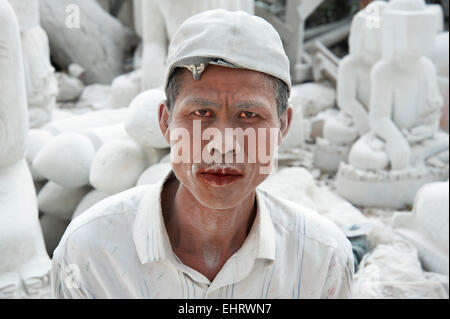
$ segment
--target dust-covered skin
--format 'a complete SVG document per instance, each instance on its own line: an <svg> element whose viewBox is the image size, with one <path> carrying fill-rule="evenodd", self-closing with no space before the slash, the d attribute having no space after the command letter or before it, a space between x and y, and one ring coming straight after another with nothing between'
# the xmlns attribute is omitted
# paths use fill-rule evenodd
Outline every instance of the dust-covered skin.
<svg viewBox="0 0 450 319"><path fill-rule="evenodd" d="M170 140L171 130L183 128L189 132L189 140L181 141L188 144L190 162L172 164L176 178L168 182L162 196L163 211L170 240L174 251L185 264L197 270L212 280L226 262L242 245L252 225L256 213L255 188L269 176L261 173L261 168L266 167L268 163L262 163L258 155L255 163L249 163L249 140L246 136L241 144L238 139L230 146L213 139L201 140L201 147L194 147L194 120L200 121L202 134L208 128L217 128L225 138L226 128L240 128L244 131L249 128L254 130L263 129L267 132L264 136L256 135L256 155L260 145L266 144L266 150L270 149L270 128L278 128L277 146L281 144L283 137L287 134L292 116L292 112L290 108L278 118L277 105L271 80L265 75L255 71L214 66L209 66L200 80L195 81L187 70L183 70L182 85L171 111L164 103L160 107L159 117L161 129L167 141L173 146L177 141ZM204 178L204 173L220 171L240 175L238 179L230 183L216 184ZM204 148L215 161L225 164L205 163L201 155ZM240 155L244 155L244 163L237 163L236 158ZM234 157L232 163L226 163L225 155ZM199 164L194 162L202 159Z"/></svg>

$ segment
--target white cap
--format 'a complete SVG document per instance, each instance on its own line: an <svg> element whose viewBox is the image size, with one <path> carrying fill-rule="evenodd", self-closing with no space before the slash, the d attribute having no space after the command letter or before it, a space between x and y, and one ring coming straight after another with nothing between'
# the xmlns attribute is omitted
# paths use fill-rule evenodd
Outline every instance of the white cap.
<svg viewBox="0 0 450 319"><path fill-rule="evenodd" d="M213 64L228 67L239 68L257 71L276 77L285 82L290 92L291 88L289 62L279 35L270 23L259 17L253 16L243 11L232 12L221 9L216 9L203 12L193 16L185 21L177 31L170 45L168 55L165 88L167 87L168 81L176 67L186 67L191 71L195 79L200 79L202 73L206 68L208 64Z"/></svg>

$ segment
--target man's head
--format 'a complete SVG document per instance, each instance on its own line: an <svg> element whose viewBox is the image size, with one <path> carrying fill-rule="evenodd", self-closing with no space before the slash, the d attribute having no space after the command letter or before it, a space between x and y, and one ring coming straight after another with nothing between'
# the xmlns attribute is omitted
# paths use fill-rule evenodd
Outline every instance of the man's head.
<svg viewBox="0 0 450 319"><path fill-rule="evenodd" d="M277 148L288 131L292 116L292 109L286 105L290 89L289 64L278 35L274 29L265 21L242 12L233 13L222 10L214 10L202 13L189 19L180 27L169 50L168 70L166 82L167 103L160 105L159 116L161 129L166 139L171 145L173 171L178 179L204 206L216 209L227 209L237 205L252 192L267 177ZM266 41L262 42L261 33L265 33Z"/></svg>

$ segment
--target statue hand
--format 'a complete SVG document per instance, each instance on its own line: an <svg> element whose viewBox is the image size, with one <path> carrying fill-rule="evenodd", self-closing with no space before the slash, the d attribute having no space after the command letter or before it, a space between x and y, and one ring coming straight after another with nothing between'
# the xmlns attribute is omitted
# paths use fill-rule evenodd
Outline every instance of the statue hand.
<svg viewBox="0 0 450 319"><path fill-rule="evenodd" d="M434 130L429 126L424 125L420 125L409 129L407 129L403 130L403 134L404 132L406 138L409 143L415 143L431 137L434 135Z"/></svg>
<svg viewBox="0 0 450 319"><path fill-rule="evenodd" d="M427 102L428 106L429 109L434 110L438 109L440 110L444 104L444 102L443 97L439 94L434 94L434 95L429 97Z"/></svg>
<svg viewBox="0 0 450 319"><path fill-rule="evenodd" d="M411 155L411 149L407 141L403 138L392 142L388 142L386 145L387 152L391 161L391 166L392 170L401 170L405 169L409 166Z"/></svg>

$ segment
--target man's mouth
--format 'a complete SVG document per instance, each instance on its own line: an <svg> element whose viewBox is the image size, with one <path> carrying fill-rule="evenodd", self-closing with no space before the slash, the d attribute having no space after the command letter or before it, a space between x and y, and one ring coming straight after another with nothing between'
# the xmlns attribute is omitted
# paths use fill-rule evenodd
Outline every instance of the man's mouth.
<svg viewBox="0 0 450 319"><path fill-rule="evenodd" d="M203 169L199 171L199 177L206 182L211 185L216 186L220 186L233 183L239 180L244 177L244 173L236 168L228 167L220 168Z"/></svg>

